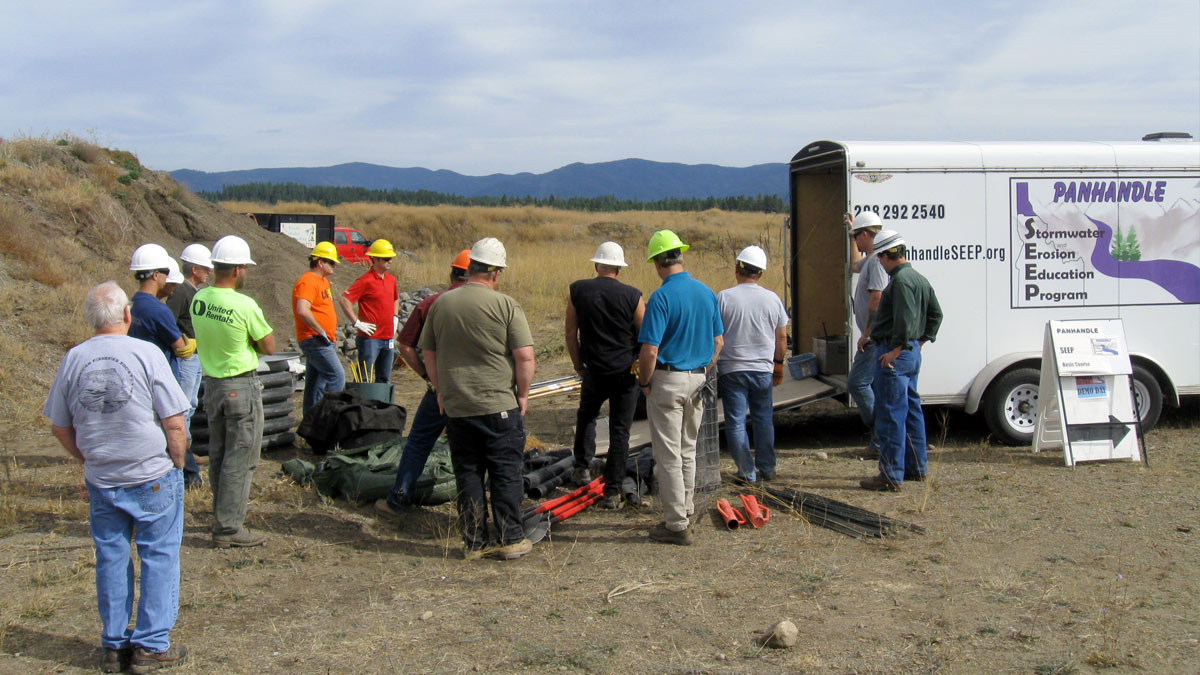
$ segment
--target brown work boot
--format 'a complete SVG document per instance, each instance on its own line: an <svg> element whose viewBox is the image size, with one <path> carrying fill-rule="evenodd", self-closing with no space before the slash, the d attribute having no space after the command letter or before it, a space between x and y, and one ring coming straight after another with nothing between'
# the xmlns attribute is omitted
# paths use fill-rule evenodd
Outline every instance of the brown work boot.
<svg viewBox="0 0 1200 675"><path fill-rule="evenodd" d="M158 653L146 650L140 647L134 650L131 663L128 672L140 675L182 663L188 655L188 649L183 646L173 646L162 653Z"/></svg>
<svg viewBox="0 0 1200 675"><path fill-rule="evenodd" d="M574 468L569 481L576 487L581 487L589 484L592 480L589 469L585 467Z"/></svg>
<svg viewBox="0 0 1200 675"><path fill-rule="evenodd" d="M899 492L901 489L900 485L893 482L883 475L878 475L871 478L861 480L859 484L861 488L876 491L882 491Z"/></svg>
<svg viewBox="0 0 1200 675"><path fill-rule="evenodd" d="M492 549L486 553L487 555L505 560L510 560L518 558L531 552L533 544L527 537L517 542Z"/></svg>
<svg viewBox="0 0 1200 675"><path fill-rule="evenodd" d="M253 533L245 528L243 528L233 535L213 535L212 539L214 547L219 548L242 547L255 547L264 544L266 536L260 533Z"/></svg>
<svg viewBox="0 0 1200 675"><path fill-rule="evenodd" d="M398 511L389 504L386 498L379 498L374 503L374 507L375 511L386 519L398 523L403 522L405 515L403 511Z"/></svg>
<svg viewBox="0 0 1200 675"><path fill-rule="evenodd" d="M604 497L597 503L597 507L604 510L619 510L622 506L622 500L620 495L609 495Z"/></svg>
<svg viewBox="0 0 1200 675"><path fill-rule="evenodd" d="M132 658L133 649L130 647L119 649L104 648L101 663L101 671L107 673L115 673L122 672L128 668Z"/></svg>
<svg viewBox="0 0 1200 675"><path fill-rule="evenodd" d="M651 527L649 531L649 538L653 541L684 546L690 546L693 542L693 535L690 528L679 531L673 531L667 528L664 522Z"/></svg>

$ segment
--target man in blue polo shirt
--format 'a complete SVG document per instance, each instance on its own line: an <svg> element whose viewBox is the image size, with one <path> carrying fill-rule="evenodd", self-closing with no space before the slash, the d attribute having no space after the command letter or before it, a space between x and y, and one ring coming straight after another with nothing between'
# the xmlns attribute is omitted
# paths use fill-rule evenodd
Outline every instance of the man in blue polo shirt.
<svg viewBox="0 0 1200 675"><path fill-rule="evenodd" d="M651 296L647 304L638 340L642 345L639 355L639 385L646 398L655 466L654 473L664 511L664 522L650 527L649 536L654 541L684 545L692 544L689 517L694 511L694 487L697 438L703 412L702 389L706 380L705 370L714 364L722 347L724 328L716 296L709 288L684 271L682 254L689 249L673 231L660 230L650 238L648 262L653 262L663 283Z"/></svg>

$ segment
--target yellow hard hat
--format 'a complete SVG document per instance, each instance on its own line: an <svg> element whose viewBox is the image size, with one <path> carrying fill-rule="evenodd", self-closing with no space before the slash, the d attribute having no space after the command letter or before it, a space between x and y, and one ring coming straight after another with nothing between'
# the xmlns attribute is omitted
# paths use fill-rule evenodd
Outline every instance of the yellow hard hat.
<svg viewBox="0 0 1200 675"><path fill-rule="evenodd" d="M315 258L320 258L328 260L336 264L339 262L336 248L333 243L327 241L317 242L310 255Z"/></svg>
<svg viewBox="0 0 1200 675"><path fill-rule="evenodd" d="M673 250L678 249L682 252L687 251L690 247L681 241L677 234L670 230L659 230L654 233L650 240L648 250L650 252L646 262L651 262L657 256L662 253Z"/></svg>
<svg viewBox="0 0 1200 675"><path fill-rule="evenodd" d="M368 257L389 258L394 258L396 255L393 245L385 239L377 239L372 243L367 252Z"/></svg>

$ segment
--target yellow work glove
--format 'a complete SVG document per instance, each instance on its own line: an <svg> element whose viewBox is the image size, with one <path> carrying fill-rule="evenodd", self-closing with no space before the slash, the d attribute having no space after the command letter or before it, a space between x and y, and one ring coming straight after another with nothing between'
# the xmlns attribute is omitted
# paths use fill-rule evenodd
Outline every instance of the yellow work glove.
<svg viewBox="0 0 1200 675"><path fill-rule="evenodd" d="M188 359L195 353L197 344L195 339L184 336L183 335L184 345L174 351L176 356L182 359Z"/></svg>
<svg viewBox="0 0 1200 675"><path fill-rule="evenodd" d="M783 364L775 362L773 370L772 381L773 386L780 386L783 382L784 377L783 370Z"/></svg>

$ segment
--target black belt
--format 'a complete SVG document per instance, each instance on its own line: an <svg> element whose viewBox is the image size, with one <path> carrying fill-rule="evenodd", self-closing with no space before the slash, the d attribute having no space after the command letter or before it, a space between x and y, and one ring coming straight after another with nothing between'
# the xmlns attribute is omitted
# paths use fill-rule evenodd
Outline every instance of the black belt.
<svg viewBox="0 0 1200 675"><path fill-rule="evenodd" d="M656 369L672 372L682 372L698 374L702 374L706 372L706 367L704 366L693 369L683 369L661 362L656 362Z"/></svg>

